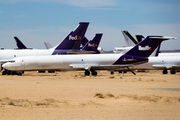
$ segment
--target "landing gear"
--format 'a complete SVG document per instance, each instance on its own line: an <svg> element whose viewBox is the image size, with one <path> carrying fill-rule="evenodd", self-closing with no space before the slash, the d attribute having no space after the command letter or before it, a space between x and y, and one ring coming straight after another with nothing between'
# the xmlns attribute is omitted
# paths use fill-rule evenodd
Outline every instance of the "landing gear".
<svg viewBox="0 0 180 120"><path fill-rule="evenodd" d="M48 73L55 73L55 70L48 70Z"/></svg>
<svg viewBox="0 0 180 120"><path fill-rule="evenodd" d="M118 72L121 73L123 72L119 70Z"/></svg>
<svg viewBox="0 0 180 120"><path fill-rule="evenodd" d="M166 74L169 72L167 70L162 70L164 71L161 73Z"/></svg>
<svg viewBox="0 0 180 120"><path fill-rule="evenodd" d="M125 73L127 73L127 71L122 71Z"/></svg>
<svg viewBox="0 0 180 120"><path fill-rule="evenodd" d="M14 71L4 70L2 73L2 75L17 75L21 76L24 72L25 71Z"/></svg>
<svg viewBox="0 0 180 120"><path fill-rule="evenodd" d="M98 73L94 70L92 71L91 72L92 76L96 76L97 74Z"/></svg>
<svg viewBox="0 0 180 120"><path fill-rule="evenodd" d="M170 70L171 75L172 74L175 74L177 72L174 70Z"/></svg>
<svg viewBox="0 0 180 120"><path fill-rule="evenodd" d="M113 75L114 73L114 71L111 71L110 74Z"/></svg>
<svg viewBox="0 0 180 120"><path fill-rule="evenodd" d="M90 75L90 71L88 70L86 70L84 74L86 75L84 76L89 76Z"/></svg>
<svg viewBox="0 0 180 120"><path fill-rule="evenodd" d="M37 72L39 73L45 73L45 70L41 70L39 71Z"/></svg>
<svg viewBox="0 0 180 120"><path fill-rule="evenodd" d="M92 76L96 76L97 74L98 73L94 70L91 70L91 74ZM89 76L90 75L90 71L89 70L85 70L85 74L84 72L85 76Z"/></svg>
<svg viewBox="0 0 180 120"><path fill-rule="evenodd" d="M2 75L6 75L6 71L4 71L3 70Z"/></svg>

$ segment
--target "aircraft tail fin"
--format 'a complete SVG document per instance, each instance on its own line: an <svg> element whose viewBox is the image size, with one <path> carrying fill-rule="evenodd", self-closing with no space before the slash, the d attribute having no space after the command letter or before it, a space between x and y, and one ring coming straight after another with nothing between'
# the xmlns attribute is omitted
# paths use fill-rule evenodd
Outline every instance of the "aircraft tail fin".
<svg viewBox="0 0 180 120"><path fill-rule="evenodd" d="M16 37L14 37L14 38L16 42L16 46L17 44L18 49L27 49L27 47Z"/></svg>
<svg viewBox="0 0 180 120"><path fill-rule="evenodd" d="M126 44L129 46L134 46L138 43L131 35L128 31L122 31L122 33L125 39Z"/></svg>
<svg viewBox="0 0 180 120"><path fill-rule="evenodd" d="M114 64L116 65L117 64L141 64L147 62L148 62L148 58L161 43L162 41L172 39L177 39L173 37L157 36L147 36L144 40L139 43L131 49L125 54L120 57Z"/></svg>
<svg viewBox="0 0 180 120"><path fill-rule="evenodd" d="M144 40L139 43L125 54L125 55L129 55L143 57L149 57L154 51L157 47L159 47L162 41L172 39L177 39L173 37L159 36L147 36Z"/></svg>
<svg viewBox="0 0 180 120"><path fill-rule="evenodd" d="M94 38L92 39L94 40L91 40L88 42L86 44L82 49L82 50L91 51L96 51L94 52L99 53L99 51L97 49L99 45L100 41L102 37L102 34L96 34Z"/></svg>
<svg viewBox="0 0 180 120"><path fill-rule="evenodd" d="M78 26L74 31L70 32L70 34L56 47L55 48L56 50L71 49L79 49L80 47L81 42L82 44L82 40L86 32L87 28L89 24L88 22L80 22Z"/></svg>
<svg viewBox="0 0 180 120"><path fill-rule="evenodd" d="M47 49L49 49L53 47L49 44L51 43L45 42L44 43L45 45Z"/></svg>
<svg viewBox="0 0 180 120"><path fill-rule="evenodd" d="M138 42L138 43L142 41L144 37L145 36L139 35L135 35L136 39Z"/></svg>
<svg viewBox="0 0 180 120"><path fill-rule="evenodd" d="M86 45L89 40L84 36L83 40L82 41L82 48Z"/></svg>

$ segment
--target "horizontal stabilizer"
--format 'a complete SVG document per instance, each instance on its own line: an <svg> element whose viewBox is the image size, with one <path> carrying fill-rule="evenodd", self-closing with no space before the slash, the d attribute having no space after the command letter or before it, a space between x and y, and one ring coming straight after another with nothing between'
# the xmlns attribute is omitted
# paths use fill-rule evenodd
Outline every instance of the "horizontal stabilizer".
<svg viewBox="0 0 180 120"><path fill-rule="evenodd" d="M164 36L153 36L148 38L153 39L159 39L162 40L160 39L164 40L175 39L178 39L176 37L172 37Z"/></svg>

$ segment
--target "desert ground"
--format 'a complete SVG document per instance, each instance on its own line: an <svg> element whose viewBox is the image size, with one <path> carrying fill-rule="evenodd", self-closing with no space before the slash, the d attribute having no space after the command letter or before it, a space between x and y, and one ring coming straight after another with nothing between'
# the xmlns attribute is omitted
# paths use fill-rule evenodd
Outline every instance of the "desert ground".
<svg viewBox="0 0 180 120"><path fill-rule="evenodd" d="M65 120L90 120L94 119L99 120L135 120L133 119L142 120L180 120L180 72L173 75L170 74L164 75L159 71L140 72L135 75L129 72L125 74L120 74L116 72L114 75L110 75L110 71L98 71L98 76L84 76L84 71L47 73L39 73L35 72L26 72L21 76L4 76L0 75L0 119L3 120L51 120L56 120L60 119Z"/></svg>

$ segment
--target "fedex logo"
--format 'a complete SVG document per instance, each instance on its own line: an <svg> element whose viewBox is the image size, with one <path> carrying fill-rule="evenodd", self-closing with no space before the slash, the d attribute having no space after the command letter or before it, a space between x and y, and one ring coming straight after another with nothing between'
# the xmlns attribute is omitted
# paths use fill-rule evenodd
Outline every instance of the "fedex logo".
<svg viewBox="0 0 180 120"><path fill-rule="evenodd" d="M138 48L140 51L144 51L151 50L151 47L147 46L144 47L138 46Z"/></svg>
<svg viewBox="0 0 180 120"><path fill-rule="evenodd" d="M70 35L69 38L69 40L82 40L82 36L81 38L79 35L77 35L74 37Z"/></svg>
<svg viewBox="0 0 180 120"><path fill-rule="evenodd" d="M97 47L98 45L94 43L93 44L89 43L88 46L91 47Z"/></svg>

